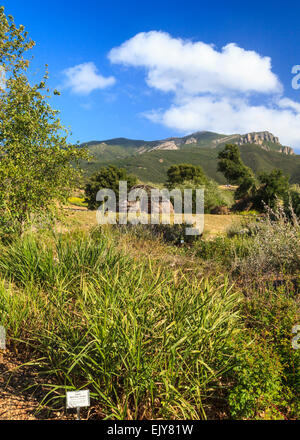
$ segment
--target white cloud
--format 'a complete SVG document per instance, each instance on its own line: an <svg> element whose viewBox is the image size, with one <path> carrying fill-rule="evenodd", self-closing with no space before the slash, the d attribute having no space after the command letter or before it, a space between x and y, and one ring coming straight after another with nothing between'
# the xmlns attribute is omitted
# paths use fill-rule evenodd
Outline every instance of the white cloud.
<svg viewBox="0 0 300 440"><path fill-rule="evenodd" d="M278 136L283 144L300 148L300 104L283 96L283 87L278 78L272 71L271 58L262 56L254 51L246 50L232 43L226 45L219 52L214 46L199 42L193 42L171 37L168 33L153 31L146 33L140 33L109 52L109 58L112 63L119 63L124 65L144 68L146 72L146 81L149 87L171 93L172 101L170 108L163 110L153 110L145 115L153 121L186 133L198 130L209 130L227 134L267 130Z"/></svg>
<svg viewBox="0 0 300 440"><path fill-rule="evenodd" d="M65 76L65 80L64 87L70 88L74 93L87 95L93 91L99 89L103 89L112 85L115 83L115 78L111 76L106 78L99 74L96 65L92 62L87 62L64 70L63 73Z"/></svg>
<svg viewBox="0 0 300 440"><path fill-rule="evenodd" d="M282 87L277 77L271 70L271 58L263 57L253 51L247 51L232 43L223 47L221 51L217 51L213 46L202 42L193 42L172 38L168 33L152 31L145 33L140 33L124 43L119 47L112 49L109 54L109 59L114 63L119 63L127 65L144 67L147 71L147 85L166 92L170 91L178 93L196 94L201 93L223 93L228 91L243 92L259 92L268 93L281 92Z"/></svg>
<svg viewBox="0 0 300 440"><path fill-rule="evenodd" d="M226 134L240 133L241 134L256 131L269 131L277 136L284 144L293 146L300 147L300 112L295 112L292 107L300 105L291 101L290 108L282 109L275 105L268 107L263 105L259 106L254 106L243 100L224 97L220 99L207 96L205 97L194 97L181 104L172 105L168 110L161 112L157 111L149 112L146 116L153 121L161 123L168 127L177 129L185 133L203 129Z"/></svg>
<svg viewBox="0 0 300 440"><path fill-rule="evenodd" d="M284 108L289 108L293 110L297 113L300 113L300 103L299 103L287 98L283 98L278 101L278 103L279 107Z"/></svg>

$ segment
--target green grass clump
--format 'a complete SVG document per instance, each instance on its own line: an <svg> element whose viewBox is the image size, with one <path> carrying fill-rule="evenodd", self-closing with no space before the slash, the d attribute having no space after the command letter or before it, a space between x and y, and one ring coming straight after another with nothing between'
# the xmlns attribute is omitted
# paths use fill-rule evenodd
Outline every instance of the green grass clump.
<svg viewBox="0 0 300 440"><path fill-rule="evenodd" d="M252 236L250 251L246 258L241 260L238 265L238 269L241 274L250 278L254 278L258 276L272 275L281 276L286 273L291 274L297 274L300 270L300 224L295 214L289 219L281 207L275 212L268 210L265 218L259 222L247 224L248 234Z"/></svg>
<svg viewBox="0 0 300 440"><path fill-rule="evenodd" d="M246 257L250 253L251 242L248 237L238 237L231 238L224 236L218 236L210 240L199 240L194 246L195 255L203 260L207 261L212 260L219 263L228 268L234 268L237 261Z"/></svg>
<svg viewBox="0 0 300 440"><path fill-rule="evenodd" d="M44 241L33 235L23 237L1 250L0 259L0 272L6 281L1 283L1 297L0 308L1 324L7 327L10 343L29 348L39 359L40 368L57 378L57 386L52 389L51 400L63 407L65 390L88 387L102 417L111 418L205 418L211 397L220 398L218 385L222 376L233 367L232 361L233 357L231 342L240 331L238 308L241 297L226 282L222 284L218 279L200 280L152 268L151 264L136 262L116 250L115 246L99 231L89 236L81 233L55 236Z"/></svg>
<svg viewBox="0 0 300 440"><path fill-rule="evenodd" d="M69 196L68 201L71 205L73 205L81 207L87 207L88 205L86 201L85 203L85 198L83 197L70 197Z"/></svg>

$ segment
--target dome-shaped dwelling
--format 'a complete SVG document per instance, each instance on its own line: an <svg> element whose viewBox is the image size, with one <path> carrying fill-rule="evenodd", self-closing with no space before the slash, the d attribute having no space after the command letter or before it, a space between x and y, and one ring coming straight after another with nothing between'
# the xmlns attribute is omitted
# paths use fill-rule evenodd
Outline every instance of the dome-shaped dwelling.
<svg viewBox="0 0 300 440"><path fill-rule="evenodd" d="M151 214L151 212L157 214L173 214L174 210L173 206L169 198L164 197L160 194L159 196L155 195L155 192L159 191L158 189L149 185L139 184L131 188L130 192L128 194L127 208L127 212L139 212L144 213ZM120 204L120 210L125 206ZM154 190L154 193L151 192Z"/></svg>

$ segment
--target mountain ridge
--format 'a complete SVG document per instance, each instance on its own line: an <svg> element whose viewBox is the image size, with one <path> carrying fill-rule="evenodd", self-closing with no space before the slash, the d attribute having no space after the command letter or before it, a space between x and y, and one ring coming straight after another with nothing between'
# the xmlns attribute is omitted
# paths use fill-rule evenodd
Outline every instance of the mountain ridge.
<svg viewBox="0 0 300 440"><path fill-rule="evenodd" d="M81 144L81 146L103 145L118 145L120 146L136 148L139 154L146 152L157 150L177 150L184 145L190 145L201 146L201 144L206 143L209 147L214 148L218 145L226 142L234 143L240 146L246 144L255 144L260 146L268 151L271 149L269 143L274 144L273 151L277 151L283 154L294 155L295 153L292 147L284 146L279 142L279 138L267 131L257 132L252 132L244 134L235 134L227 135L206 131L198 131L182 137L170 137L162 139L150 141L131 139L121 137L98 141L92 141Z"/></svg>
<svg viewBox="0 0 300 440"><path fill-rule="evenodd" d="M81 163L88 176L103 166L112 164L126 169L145 182L162 183L166 181L168 167L174 164L183 163L190 163L201 166L209 177L220 183L226 183L223 175L217 171L218 152L224 148L227 143L236 143L240 150L243 161L257 174L263 171L270 171L275 168L280 168L286 174L290 175L290 182L300 184L300 155L296 154L291 147L283 146L277 137L268 132L255 132L242 135L237 134L227 135L206 131L200 131L181 137L171 137L155 141L134 140L123 138L115 138L102 141L91 141L80 145L86 146L92 157L91 161ZM245 143L254 141L258 143Z"/></svg>

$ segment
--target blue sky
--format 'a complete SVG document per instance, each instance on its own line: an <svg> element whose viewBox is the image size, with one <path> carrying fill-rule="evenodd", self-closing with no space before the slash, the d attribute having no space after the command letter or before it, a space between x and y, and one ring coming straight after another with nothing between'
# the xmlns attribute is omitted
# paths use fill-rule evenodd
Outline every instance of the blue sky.
<svg viewBox="0 0 300 440"><path fill-rule="evenodd" d="M283 144L290 145L300 150L300 90L292 89L292 67L300 64L299 42L300 38L300 4L295 1L195 1L133 0L105 2L92 0L54 0L42 2L38 0L2 0L6 13L14 16L17 24L23 24L36 44L30 78L38 80L42 74L44 63L49 65L50 85L63 93L52 99L52 106L60 110L63 124L71 128L73 133L72 140L80 142L121 136L149 140L184 134L199 130L208 130L226 133L269 130L279 137Z"/></svg>

